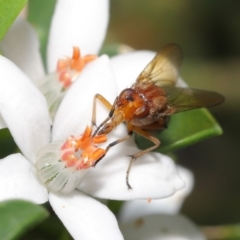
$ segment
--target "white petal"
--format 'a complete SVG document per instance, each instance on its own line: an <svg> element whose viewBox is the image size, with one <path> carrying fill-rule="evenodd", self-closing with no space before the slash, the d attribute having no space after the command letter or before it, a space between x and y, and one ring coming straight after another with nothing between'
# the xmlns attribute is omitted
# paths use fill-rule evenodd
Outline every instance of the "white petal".
<svg viewBox="0 0 240 240"><path fill-rule="evenodd" d="M19 17L13 24L4 38L0 44L1 52L2 50L3 55L15 63L22 71L26 73L31 80L36 84L44 77L44 69L42 61L39 50L39 43L37 35L35 31L29 23L25 20Z"/></svg>
<svg viewBox="0 0 240 240"><path fill-rule="evenodd" d="M52 21L50 31L48 47L48 69L50 73L55 70L57 61L59 57L64 56L72 56L72 47L76 46L80 47L81 52L83 55L90 54L97 54L100 49L106 33L108 23L109 13L109 0L90 0L86 1L82 0L58 0L56 6L54 15Z"/></svg>
<svg viewBox="0 0 240 240"><path fill-rule="evenodd" d="M129 163L130 157L125 155L132 155L140 150L134 147L127 147L120 144L111 149L108 153L106 157L101 160L94 169L90 169L85 177L83 182L79 187L80 190L92 195L100 198L122 200L145 199L149 198L154 199L162 198L170 196L180 189L184 187L184 183L179 176L174 163L169 157L156 153L151 153L145 154L137 159L133 164L129 176L129 182L133 189L128 190L125 179L126 177L126 173Z"/></svg>
<svg viewBox="0 0 240 240"><path fill-rule="evenodd" d="M115 56L110 59L111 66L114 72L116 79L118 87L118 93L119 93L124 89L130 87L135 81L139 75L150 61L153 59L156 54L156 52L148 51L134 51L136 52L132 52L119 55Z"/></svg>
<svg viewBox="0 0 240 240"><path fill-rule="evenodd" d="M0 71L1 75L0 82L0 112L12 135L15 141L25 156L33 162L36 160L36 154L40 147L48 142L50 137L50 129L48 108L44 97L23 72L7 59L1 56L0 57Z"/></svg>
<svg viewBox="0 0 240 240"><path fill-rule="evenodd" d="M35 169L29 161L20 154L14 154L0 160L0 201L11 199L22 199L31 201L35 203L42 204L48 200L48 194L46 188L40 184L35 175Z"/></svg>
<svg viewBox="0 0 240 240"><path fill-rule="evenodd" d="M91 123L93 102L94 96L97 92L101 94L112 104L117 95L117 91L112 70L110 68L109 61L106 56L102 56L96 60L86 66L82 72L72 86L68 91L60 106L58 111L55 117L53 129L53 140L65 139L71 135L82 134L87 124ZM98 122L104 120L108 115L108 111L98 100L97 107L97 118Z"/></svg>
<svg viewBox="0 0 240 240"><path fill-rule="evenodd" d="M112 239L116 240L119 239L123 239L122 235L118 227L117 222L114 216L106 206L95 200L77 191L75 191L68 195L56 195L52 193L49 194L49 200L54 210L63 223L74 239L95 240L93 239L100 240Z"/></svg>
<svg viewBox="0 0 240 240"><path fill-rule="evenodd" d="M178 170L180 177L184 180L185 184L185 188L182 189L174 194L174 195L164 199L154 200L150 202L149 202L145 200L138 200L125 202L119 214L119 221L123 223L129 221L131 221L140 217L141 217L153 214L177 214L179 211L182 205L185 198L189 195L193 188L193 174L188 170L180 166L178 166Z"/></svg>
<svg viewBox="0 0 240 240"><path fill-rule="evenodd" d="M136 220L131 222L126 222L121 228L125 240L160 240L158 239L165 240L205 240L206 238L192 222L185 217L181 215L174 216L168 215L150 215L152 216L147 216Z"/></svg>

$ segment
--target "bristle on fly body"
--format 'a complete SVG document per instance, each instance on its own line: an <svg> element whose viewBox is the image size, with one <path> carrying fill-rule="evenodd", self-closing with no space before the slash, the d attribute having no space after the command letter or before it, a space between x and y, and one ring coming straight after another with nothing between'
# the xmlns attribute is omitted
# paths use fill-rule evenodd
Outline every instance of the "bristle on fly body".
<svg viewBox="0 0 240 240"><path fill-rule="evenodd" d="M106 135L102 135L93 137L92 134L92 128L88 126L83 134L79 137L70 136L65 142L61 141L54 142L44 146L41 148L38 154L38 159L36 165L37 170L37 174L40 180L50 191L66 193L70 192L80 185L83 180L88 168L92 167L97 161L105 155L105 150L98 147L98 144L102 143L106 141Z"/></svg>

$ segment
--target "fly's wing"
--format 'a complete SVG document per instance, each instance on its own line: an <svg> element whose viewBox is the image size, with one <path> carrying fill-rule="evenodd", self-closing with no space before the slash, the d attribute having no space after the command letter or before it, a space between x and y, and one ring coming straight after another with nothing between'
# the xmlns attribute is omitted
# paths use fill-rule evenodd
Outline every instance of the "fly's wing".
<svg viewBox="0 0 240 240"><path fill-rule="evenodd" d="M221 94L214 92L196 89L189 88L163 87L163 89L166 93L167 99L168 110L170 114L189 110L198 108L207 107L211 107L219 104L223 102L224 98Z"/></svg>
<svg viewBox="0 0 240 240"><path fill-rule="evenodd" d="M144 82L151 82L156 85L160 87L165 86L174 86L179 76L179 71L181 64L183 56L181 48L176 44L168 44L168 45L162 48L157 54L154 58L145 68L138 77L136 81L137 83Z"/></svg>

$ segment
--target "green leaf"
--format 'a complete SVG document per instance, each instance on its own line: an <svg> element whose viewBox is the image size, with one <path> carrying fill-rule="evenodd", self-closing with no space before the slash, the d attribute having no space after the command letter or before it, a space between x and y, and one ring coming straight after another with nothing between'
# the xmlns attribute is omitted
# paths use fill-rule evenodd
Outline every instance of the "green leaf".
<svg viewBox="0 0 240 240"><path fill-rule="evenodd" d="M28 0L0 0L0 40L2 40L9 28L12 24L21 11L25 5L27 1Z"/></svg>
<svg viewBox="0 0 240 240"><path fill-rule="evenodd" d="M8 128L5 128L0 130L0 150L1 148L0 155L0 159L4 158L9 155L13 153L19 152L18 149L18 148Z"/></svg>
<svg viewBox="0 0 240 240"><path fill-rule="evenodd" d="M195 143L211 137L218 136L222 134L222 129L207 109L198 109L175 114L171 116L169 124L167 129L154 135L161 141L160 147L155 150L162 153L166 153L191 145ZM138 145L141 149L145 149L153 145L152 143L140 136L136 136L136 141Z"/></svg>
<svg viewBox="0 0 240 240"><path fill-rule="evenodd" d="M114 56L120 53L120 51L121 45L117 43L116 44L104 45L103 46L101 50L99 55L106 54L110 57Z"/></svg>
<svg viewBox="0 0 240 240"><path fill-rule="evenodd" d="M53 14L56 1L57 0L40 0L42 1L36 0L29 0L28 13L28 20L32 23L36 30L38 34L40 41L40 49L42 57L45 65L46 63L46 51L49 32L50 25L51 23L51 19Z"/></svg>
<svg viewBox="0 0 240 240"><path fill-rule="evenodd" d="M118 54L129 52L133 50L130 46L124 44L118 43L114 43L112 44L104 44L101 50L99 55L106 54L110 57L114 56Z"/></svg>
<svg viewBox="0 0 240 240"><path fill-rule="evenodd" d="M119 214L120 210L123 205L124 202L123 201L113 200L109 200L107 203L108 208L110 208L111 212L112 212L117 216Z"/></svg>
<svg viewBox="0 0 240 240"><path fill-rule="evenodd" d="M31 228L41 222L46 218L48 217L48 212L42 207L38 205L33 204L33 203L21 200L8 200L10 201L1 202L0 205L0 239L3 240L14 239L25 232L27 230Z"/></svg>

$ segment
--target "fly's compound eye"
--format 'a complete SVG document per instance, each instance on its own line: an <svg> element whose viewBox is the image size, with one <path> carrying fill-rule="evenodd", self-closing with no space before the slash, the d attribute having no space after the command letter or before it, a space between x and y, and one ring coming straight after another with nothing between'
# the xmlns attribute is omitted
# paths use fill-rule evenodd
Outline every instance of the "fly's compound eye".
<svg viewBox="0 0 240 240"><path fill-rule="evenodd" d="M135 90L131 89L132 88L128 88L124 90L120 93L119 98L119 100L118 100L120 104L123 104L127 102L125 101L128 101L133 102L134 100L134 95L136 94Z"/></svg>
<svg viewBox="0 0 240 240"><path fill-rule="evenodd" d="M128 95L127 97L126 95L126 100L133 102L134 100L133 96L132 95Z"/></svg>

